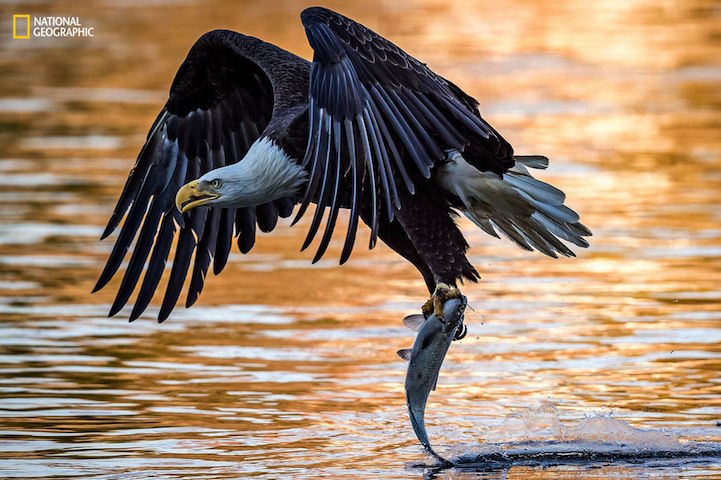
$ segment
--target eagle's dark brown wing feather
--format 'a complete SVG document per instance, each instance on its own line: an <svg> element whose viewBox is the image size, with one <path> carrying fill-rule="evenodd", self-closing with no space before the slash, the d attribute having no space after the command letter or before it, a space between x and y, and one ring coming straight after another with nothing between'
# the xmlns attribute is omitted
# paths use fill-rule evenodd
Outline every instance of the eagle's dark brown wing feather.
<svg viewBox="0 0 721 480"><path fill-rule="evenodd" d="M305 9L301 17L310 44L314 51L310 82L309 140L303 164L310 165L310 180L296 220L302 216L311 201L317 200L318 204L304 247L308 246L317 232L325 210L330 207L326 228L315 258L319 259L327 247L338 211L341 176L349 175L351 215L340 263L347 261L352 249L359 216L359 202L370 202L373 213L370 246L375 244L378 227L378 215L384 209L387 220L392 221L395 209L400 208L398 187L414 192L414 183L422 178L429 178L434 164L444 158L446 149L464 151L469 162L480 170L489 170L501 174L514 165L512 147L479 116L476 101L392 43L353 20L321 7Z"/></svg>
<svg viewBox="0 0 721 480"><path fill-rule="evenodd" d="M234 32L218 30L203 35L191 49L177 73L170 90L169 98L150 131L102 237L110 235L125 217L119 236L94 290L104 287L116 273L138 232L139 236L110 313L114 315L127 303L145 267L145 275L130 317L132 321L146 309L154 294L168 260L174 239L178 237L170 276L158 318L164 321L176 304L195 254L185 306L191 306L200 295L211 260L216 274L222 271L227 261L235 229L241 252L247 253L254 245L256 224L263 231L273 230L279 216L288 217L294 205L292 199L283 199L253 208L229 209L214 207L199 207L183 215L174 206L175 195L182 185L213 169L240 161L268 123L274 106L273 88L265 70L258 65L256 55L283 54L281 50L257 39Z"/></svg>

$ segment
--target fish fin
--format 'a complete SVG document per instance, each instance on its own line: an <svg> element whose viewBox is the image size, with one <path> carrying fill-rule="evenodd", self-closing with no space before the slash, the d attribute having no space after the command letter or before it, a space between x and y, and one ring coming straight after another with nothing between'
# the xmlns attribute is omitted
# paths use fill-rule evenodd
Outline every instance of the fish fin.
<svg viewBox="0 0 721 480"><path fill-rule="evenodd" d="M411 355L411 349L401 349L396 352L398 356L406 361L410 361Z"/></svg>
<svg viewBox="0 0 721 480"><path fill-rule="evenodd" d="M418 332L420 328L426 320L422 314L413 314L405 317L403 320L404 325L414 332Z"/></svg>

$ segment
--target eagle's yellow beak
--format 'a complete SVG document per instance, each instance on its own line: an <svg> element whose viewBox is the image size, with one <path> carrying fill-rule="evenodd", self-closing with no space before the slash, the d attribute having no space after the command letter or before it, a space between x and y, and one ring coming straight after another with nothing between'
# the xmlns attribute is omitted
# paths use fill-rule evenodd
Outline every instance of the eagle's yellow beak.
<svg viewBox="0 0 721 480"><path fill-rule="evenodd" d="M204 190L203 187L209 187L204 181L202 185L198 180L193 180L182 187L177 193L175 201L177 209L181 212L184 213L189 210L203 205L221 196L213 191Z"/></svg>

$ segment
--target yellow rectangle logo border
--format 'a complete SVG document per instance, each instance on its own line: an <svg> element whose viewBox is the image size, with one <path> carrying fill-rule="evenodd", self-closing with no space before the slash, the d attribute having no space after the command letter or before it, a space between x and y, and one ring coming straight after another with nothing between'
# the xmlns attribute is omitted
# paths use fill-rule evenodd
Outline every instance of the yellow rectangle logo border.
<svg viewBox="0 0 721 480"><path fill-rule="evenodd" d="M13 14L13 39L30 39L30 14ZM23 36L18 35L17 30L17 19L26 19L27 25L27 30L25 35Z"/></svg>

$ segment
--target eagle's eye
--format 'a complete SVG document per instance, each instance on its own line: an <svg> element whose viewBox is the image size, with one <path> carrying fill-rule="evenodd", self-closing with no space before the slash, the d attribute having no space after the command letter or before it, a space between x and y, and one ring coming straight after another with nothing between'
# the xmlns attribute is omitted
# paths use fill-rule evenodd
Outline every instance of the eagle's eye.
<svg viewBox="0 0 721 480"><path fill-rule="evenodd" d="M221 180L217 179L215 179L211 181L210 184L212 188L216 189L220 188L222 184Z"/></svg>

